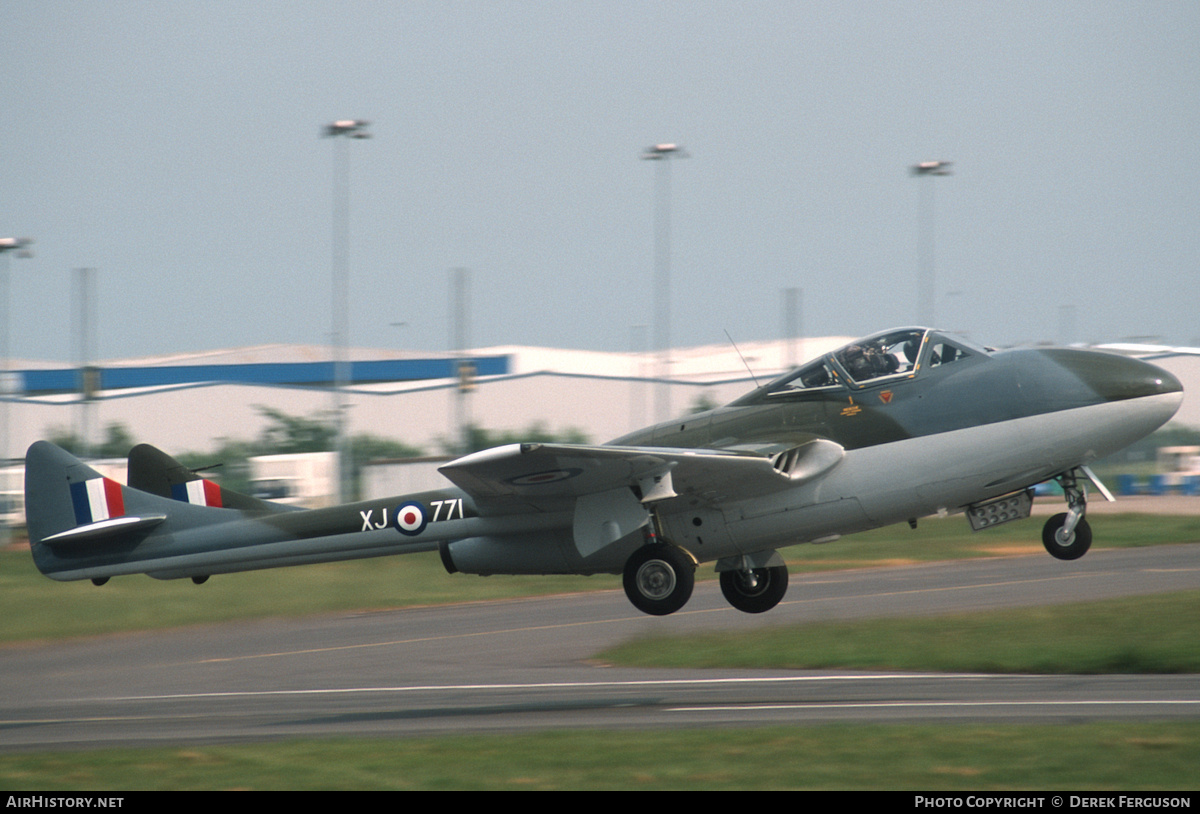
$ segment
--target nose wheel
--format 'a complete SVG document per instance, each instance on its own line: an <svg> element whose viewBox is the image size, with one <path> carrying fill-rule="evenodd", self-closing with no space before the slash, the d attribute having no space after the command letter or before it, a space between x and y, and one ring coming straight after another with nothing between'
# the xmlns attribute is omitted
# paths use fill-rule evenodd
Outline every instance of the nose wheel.
<svg viewBox="0 0 1200 814"><path fill-rule="evenodd" d="M1092 542L1092 534L1090 526L1085 518L1086 508L1086 493L1073 471L1059 476L1057 479L1062 486L1067 500L1068 512L1054 515L1044 525L1042 536L1044 546L1051 555L1061 560L1074 560L1083 556L1088 550Z"/></svg>
<svg viewBox="0 0 1200 814"><path fill-rule="evenodd" d="M1045 548L1054 557L1063 560L1073 560L1083 556L1089 550L1092 540L1092 534L1089 523L1081 517L1071 530L1067 530L1069 513L1060 513L1050 518L1044 526L1042 535Z"/></svg>

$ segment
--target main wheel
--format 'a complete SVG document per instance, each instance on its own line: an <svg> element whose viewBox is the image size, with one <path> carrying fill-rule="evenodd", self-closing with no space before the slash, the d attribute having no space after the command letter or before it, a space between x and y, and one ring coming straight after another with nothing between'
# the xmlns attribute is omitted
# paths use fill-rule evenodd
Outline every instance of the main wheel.
<svg viewBox="0 0 1200 814"><path fill-rule="evenodd" d="M786 592L788 584L788 571L785 565L746 571L735 570L721 572L719 577L722 593L731 606L746 613L762 613L775 607L782 599Z"/></svg>
<svg viewBox="0 0 1200 814"><path fill-rule="evenodd" d="M691 596L694 585L694 564L681 550L674 546L659 543L641 547L630 556L624 568L623 581L625 591L632 604L641 611L653 615L666 615L681 609Z"/></svg>
<svg viewBox="0 0 1200 814"><path fill-rule="evenodd" d="M1081 518L1072 533L1064 536L1063 531L1068 515L1063 512L1050 518L1044 526L1042 534L1044 547L1054 557L1063 560L1075 560L1084 555L1090 547L1092 540L1092 532L1086 519Z"/></svg>

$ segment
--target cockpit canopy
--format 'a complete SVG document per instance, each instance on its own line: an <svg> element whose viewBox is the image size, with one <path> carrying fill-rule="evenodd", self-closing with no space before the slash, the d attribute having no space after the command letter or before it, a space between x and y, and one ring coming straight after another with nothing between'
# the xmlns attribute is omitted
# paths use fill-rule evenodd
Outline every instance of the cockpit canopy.
<svg viewBox="0 0 1200 814"><path fill-rule="evenodd" d="M860 388L880 381L915 377L922 371L976 356L989 354L987 350L958 337L923 328L914 327L891 330L860 339L788 373L765 387L768 396L839 387Z"/></svg>

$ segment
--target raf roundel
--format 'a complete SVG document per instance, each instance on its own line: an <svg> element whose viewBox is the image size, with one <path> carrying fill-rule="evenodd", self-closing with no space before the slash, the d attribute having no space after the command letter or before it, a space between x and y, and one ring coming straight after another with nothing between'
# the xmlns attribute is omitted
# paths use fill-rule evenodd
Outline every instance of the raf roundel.
<svg viewBox="0 0 1200 814"><path fill-rule="evenodd" d="M421 504L416 502L400 505L395 511L395 524L400 533L411 536L419 534L424 530L427 524L426 512Z"/></svg>
<svg viewBox="0 0 1200 814"><path fill-rule="evenodd" d="M507 481L511 484L518 486L534 486L552 483L570 479L582 473L582 469L576 468L551 470L534 473L512 478Z"/></svg>

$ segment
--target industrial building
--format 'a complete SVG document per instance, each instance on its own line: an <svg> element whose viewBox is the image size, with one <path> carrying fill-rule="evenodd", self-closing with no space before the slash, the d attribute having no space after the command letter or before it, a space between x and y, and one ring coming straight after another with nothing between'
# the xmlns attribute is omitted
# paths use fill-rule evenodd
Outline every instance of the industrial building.
<svg viewBox="0 0 1200 814"><path fill-rule="evenodd" d="M845 344L851 337L823 337L673 349L666 360L653 353L626 353L511 346L476 349L460 354L407 354L392 350L354 349L342 401L348 435L368 434L401 441L434 456L454 452L466 425L518 434L535 426L551 433L571 432L600 443L665 418L727 402L794 365ZM268 422L267 410L303 417L327 416L338 406L332 390L333 368L328 347L273 345L104 362L83 371L63 365L14 362L9 375L8 446L0 493L17 505L22 488L21 457L31 442L48 436L72 434L95 442L108 426L121 425L136 442L151 443L171 453L211 451L224 439L254 439ZM1114 344L1107 349L1146 358L1171 371L1185 386L1185 398L1175 423L1200 428L1200 401L1187 394L1200 388L1200 350Z"/></svg>

